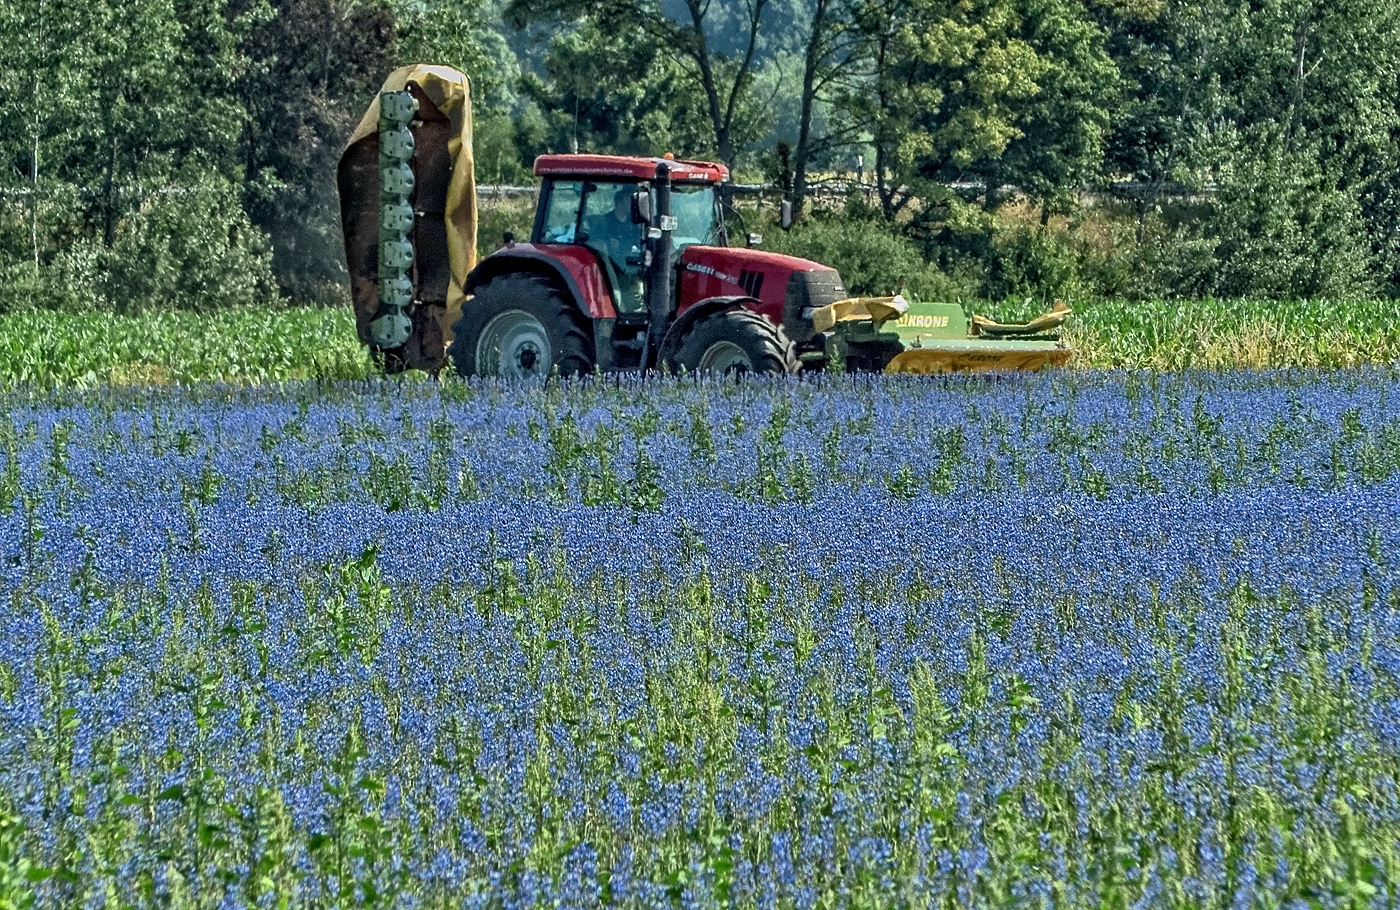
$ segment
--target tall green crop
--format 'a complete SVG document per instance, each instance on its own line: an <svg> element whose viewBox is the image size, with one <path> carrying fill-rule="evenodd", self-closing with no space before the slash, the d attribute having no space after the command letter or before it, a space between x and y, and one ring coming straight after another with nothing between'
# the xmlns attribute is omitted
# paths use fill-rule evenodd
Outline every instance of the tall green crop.
<svg viewBox="0 0 1400 910"><path fill-rule="evenodd" d="M356 337L353 315L346 309L300 308L260 308L201 313L168 311L120 317L109 313L74 314L37 311L0 315L0 386L160 385L210 380L257 383L313 378L363 378L376 369ZM1064 332L1076 352L1071 367L1172 370L1292 367L1327 368L1400 362L1400 320L1392 300L1339 301L1206 300L1072 303L1076 311ZM1032 316L1039 305L1010 303L973 307L1004 321Z"/></svg>
<svg viewBox="0 0 1400 910"><path fill-rule="evenodd" d="M372 371L372 365L356 337L353 316L348 309L301 308L297 309L266 308L206 312L156 312L127 316L96 312L79 314L33 311L0 316L0 385L156 385L214 380L256 383L311 378L359 378Z"/></svg>
<svg viewBox="0 0 1400 910"><path fill-rule="evenodd" d="M1077 354L1072 364L1079 367L1178 370L1192 368L1218 370L1284 367L1333 368L1400 361L1400 315L1394 301L1376 299L1333 302L1314 300L1283 301L1202 299L1198 300L1131 302L1112 301L1070 302L1076 310L1065 331ZM1033 316L1040 305L1007 303L990 309L996 317L1007 321Z"/></svg>

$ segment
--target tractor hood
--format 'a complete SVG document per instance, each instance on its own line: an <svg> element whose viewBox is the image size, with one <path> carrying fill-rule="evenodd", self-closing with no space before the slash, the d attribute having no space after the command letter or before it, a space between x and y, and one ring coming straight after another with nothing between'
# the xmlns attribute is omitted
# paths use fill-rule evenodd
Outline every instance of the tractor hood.
<svg viewBox="0 0 1400 910"><path fill-rule="evenodd" d="M768 275L789 275L795 272L822 270L833 271L830 267L807 259L754 249L735 248L692 245L684 249L681 258L683 270L711 275L735 285L739 284L739 273L746 271Z"/></svg>
<svg viewBox="0 0 1400 910"><path fill-rule="evenodd" d="M754 309L781 326L793 341L800 343L815 337L810 315L813 309L833 303L848 296L839 273L834 269L811 260L759 250L694 245L686 248L680 257L678 298L682 303L682 308L707 298L745 296L760 301Z"/></svg>

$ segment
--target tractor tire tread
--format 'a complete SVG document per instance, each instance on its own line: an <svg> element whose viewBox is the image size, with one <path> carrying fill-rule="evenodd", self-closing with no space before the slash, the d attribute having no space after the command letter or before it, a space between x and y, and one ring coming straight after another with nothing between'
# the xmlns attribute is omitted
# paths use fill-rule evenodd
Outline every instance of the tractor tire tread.
<svg viewBox="0 0 1400 910"><path fill-rule="evenodd" d="M788 375L796 374L801 368L795 343L789 339L779 326L758 313L739 307L718 312L696 322L678 342L676 364L683 364L688 360L697 359L688 356L687 347L697 333L712 325L713 321L723 320L728 322L727 332L742 339L746 334L757 350L749 351L756 373Z"/></svg>

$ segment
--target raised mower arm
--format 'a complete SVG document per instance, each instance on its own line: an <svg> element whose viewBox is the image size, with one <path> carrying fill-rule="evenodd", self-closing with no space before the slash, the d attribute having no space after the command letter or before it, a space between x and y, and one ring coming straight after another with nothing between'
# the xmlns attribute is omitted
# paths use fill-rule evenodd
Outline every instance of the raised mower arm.
<svg viewBox="0 0 1400 910"><path fill-rule="evenodd" d="M448 67L412 65L391 74L361 120L339 161L338 182L348 270L359 338L382 355L387 369L439 370L445 362L445 327L459 314L465 297L464 282L475 263L477 211L471 147L470 95L466 76Z"/></svg>

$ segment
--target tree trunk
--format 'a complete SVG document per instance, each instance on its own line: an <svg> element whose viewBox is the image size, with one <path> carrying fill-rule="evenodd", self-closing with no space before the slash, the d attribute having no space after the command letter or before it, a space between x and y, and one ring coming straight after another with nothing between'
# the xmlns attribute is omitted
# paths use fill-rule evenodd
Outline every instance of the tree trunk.
<svg viewBox="0 0 1400 910"><path fill-rule="evenodd" d="M36 102L44 97L36 80L34 92L35 106L32 133L31 160L30 217L31 239L34 269L37 278L40 267L40 258L38 225L40 201L39 189L40 146L42 131L42 120L43 104ZM37 38L38 58L41 68L48 65L47 42L47 34L44 15L45 9L44 0L39 0L37 7Z"/></svg>
<svg viewBox="0 0 1400 910"><path fill-rule="evenodd" d="M738 105L753 66L762 11L768 0L752 0L749 11L748 41L744 56L728 88L727 100L723 101L715 75L713 61L704 30L705 18L708 8L708 0L685 0L690 14L693 33L690 52L700 71L716 139L716 150L721 160L732 170L735 164L736 152L733 141L733 125Z"/></svg>
<svg viewBox="0 0 1400 910"><path fill-rule="evenodd" d="M761 24L762 12L767 0L749 0L749 25L748 42L743 59L730 87L728 101L725 112L725 142L730 154L723 160L733 170L736 151L733 147L732 133L738 102L743 93L752 69L757 47L757 39Z"/></svg>
<svg viewBox="0 0 1400 910"><path fill-rule="evenodd" d="M887 146L885 142L877 141L875 145L876 155L875 165L877 190L881 203L883 214L888 221L893 222L898 212L894 198L894 190L891 186L888 179L889 167Z"/></svg>
<svg viewBox="0 0 1400 910"><path fill-rule="evenodd" d="M39 139L37 117L36 118L36 127L33 139L31 163L31 184L29 204L30 208L30 220L33 261L36 277L40 267L40 258L38 232L39 191Z"/></svg>
<svg viewBox="0 0 1400 910"><path fill-rule="evenodd" d="M107 157L104 170L103 193L104 243L107 248L114 246L116 217L114 197L114 176L117 147L117 140L114 131L109 130Z"/></svg>
<svg viewBox="0 0 1400 910"><path fill-rule="evenodd" d="M805 52L798 141L795 149L792 199L794 216L802 211L807 193L807 177L810 160L812 156L811 125L815 100L817 70L822 58L822 36L830 0L815 0L809 36Z"/></svg>
<svg viewBox="0 0 1400 910"><path fill-rule="evenodd" d="M899 175L894 173L896 163L893 152L894 142L891 136L891 124L894 114L891 96L891 60L893 36L891 29L895 17L889 17L889 23L882 23L876 39L874 55L874 71L876 75L876 105L871 126L875 151L874 172L877 193L880 200L882 212L887 221L894 223L900 207L895 198L898 191L897 185L892 185L891 178L898 180Z"/></svg>
<svg viewBox="0 0 1400 910"><path fill-rule="evenodd" d="M984 209L988 212L993 212L1000 201L999 194L1002 170L1000 160L994 160L985 177L986 183L984 200Z"/></svg>
<svg viewBox="0 0 1400 910"><path fill-rule="evenodd" d="M716 139L716 149L721 160L732 167L733 151L728 128L721 106L721 100L714 73L713 64L704 31L705 9L698 0L686 0L691 16L693 32L691 55L698 66Z"/></svg>

